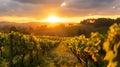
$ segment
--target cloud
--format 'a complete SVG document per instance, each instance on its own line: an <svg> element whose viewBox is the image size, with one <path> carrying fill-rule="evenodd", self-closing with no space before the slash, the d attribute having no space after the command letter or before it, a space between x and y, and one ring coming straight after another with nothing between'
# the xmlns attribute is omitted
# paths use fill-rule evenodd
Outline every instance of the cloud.
<svg viewBox="0 0 120 67"><path fill-rule="evenodd" d="M47 4L45 5L52 4L60 4L65 0L13 0L15 1L23 3L36 4Z"/></svg>
<svg viewBox="0 0 120 67"><path fill-rule="evenodd" d="M120 14L120 4L119 6L120 0L0 0L0 16L19 16L40 18L44 17L53 12L54 14L55 12L61 15L62 16L72 17L79 16L97 15L112 15L110 14L115 15ZM63 7L61 7L61 5L64 2L67 4ZM114 7L116 8L113 8Z"/></svg>
<svg viewBox="0 0 120 67"><path fill-rule="evenodd" d="M106 7L114 3L115 0L67 0L64 2L66 2L68 6L66 7L79 8L87 9L90 8L100 8L104 6L105 7Z"/></svg>
<svg viewBox="0 0 120 67"><path fill-rule="evenodd" d="M66 3L66 7L65 5L61 10L61 13L64 13L64 15L67 14L65 15L76 16L81 16L96 15L111 15L120 14L120 10L116 10L118 7L114 9L113 6L118 5L118 4L120 1L116 0L65 0L64 2Z"/></svg>
<svg viewBox="0 0 120 67"><path fill-rule="evenodd" d="M43 15L44 17L43 9L44 11L44 7L40 6L42 5L37 5L25 4L17 2L13 0L0 0L0 16L14 16L27 17L37 17L41 18L40 15Z"/></svg>

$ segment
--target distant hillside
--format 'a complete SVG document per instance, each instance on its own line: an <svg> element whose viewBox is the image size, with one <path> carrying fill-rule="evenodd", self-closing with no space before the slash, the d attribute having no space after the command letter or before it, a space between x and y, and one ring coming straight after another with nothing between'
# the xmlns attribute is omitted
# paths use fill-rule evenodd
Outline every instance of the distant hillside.
<svg viewBox="0 0 120 67"><path fill-rule="evenodd" d="M115 19L105 18L100 18L96 19L88 19L84 20L79 23L56 23L40 22L29 22L25 23L9 22L0 22L0 32L6 32L6 33L10 31L11 27L15 29L13 30L26 34L31 34L31 33L36 35L55 36L78 36L82 34L89 36L90 36L90 33L93 32L107 33L107 31L111 25L117 22L118 23L120 23L120 19L119 18Z"/></svg>

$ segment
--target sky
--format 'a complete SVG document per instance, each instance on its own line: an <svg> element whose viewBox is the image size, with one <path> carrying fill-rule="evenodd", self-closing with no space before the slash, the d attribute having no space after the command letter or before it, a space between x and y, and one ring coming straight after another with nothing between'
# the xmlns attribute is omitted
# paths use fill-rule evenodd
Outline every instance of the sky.
<svg viewBox="0 0 120 67"><path fill-rule="evenodd" d="M46 18L51 15L55 15L61 18L64 18L65 20L65 22L78 22L83 19L88 18L92 18L105 17L109 17L114 18L119 17L120 13L120 0L0 0L0 21L6 21L21 22L36 21L40 21Z"/></svg>

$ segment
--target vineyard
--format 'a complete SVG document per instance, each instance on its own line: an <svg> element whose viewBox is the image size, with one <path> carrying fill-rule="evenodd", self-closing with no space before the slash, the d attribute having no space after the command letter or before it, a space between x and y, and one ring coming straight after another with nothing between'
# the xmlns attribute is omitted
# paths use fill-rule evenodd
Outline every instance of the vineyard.
<svg viewBox="0 0 120 67"><path fill-rule="evenodd" d="M107 34L101 34L97 32L93 33L92 32L90 37L86 37L85 35L82 35L74 37L65 37L47 36L37 36L30 34L32 35L26 35L18 32L14 32L12 31L9 33L0 33L0 67L120 67L120 24L113 24L109 29Z"/></svg>

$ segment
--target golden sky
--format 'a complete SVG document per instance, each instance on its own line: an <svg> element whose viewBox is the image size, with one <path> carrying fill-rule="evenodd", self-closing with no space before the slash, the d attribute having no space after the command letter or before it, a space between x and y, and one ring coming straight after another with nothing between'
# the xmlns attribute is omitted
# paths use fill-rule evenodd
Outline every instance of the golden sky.
<svg viewBox="0 0 120 67"><path fill-rule="evenodd" d="M46 19L46 20L50 19L51 14L52 15L55 16L51 18L55 18L55 19L60 21L61 19L64 22L79 22L84 19L89 18L97 18L102 17L111 18L115 18L120 16L120 0L0 0L0 21L4 21L17 22L41 22Z"/></svg>

